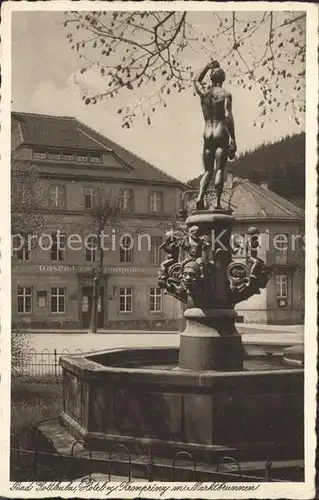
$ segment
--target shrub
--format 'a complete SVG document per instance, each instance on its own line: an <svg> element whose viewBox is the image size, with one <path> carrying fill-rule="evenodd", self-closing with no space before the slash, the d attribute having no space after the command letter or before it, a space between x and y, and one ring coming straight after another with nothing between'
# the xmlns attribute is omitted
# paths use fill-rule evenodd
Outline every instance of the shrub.
<svg viewBox="0 0 319 500"><path fill-rule="evenodd" d="M13 376L15 376L23 374L25 366L27 365L30 359L31 355L29 344L30 339L29 335L25 332L23 328L19 326L13 326L11 333L11 372Z"/></svg>
<svg viewBox="0 0 319 500"><path fill-rule="evenodd" d="M13 440L11 446L18 445L27 448L32 436L32 427L40 421L44 419L52 418L58 416L62 408L62 386L60 381L54 383L39 381L32 381L29 379L17 378L12 380L11 387L11 437Z"/></svg>

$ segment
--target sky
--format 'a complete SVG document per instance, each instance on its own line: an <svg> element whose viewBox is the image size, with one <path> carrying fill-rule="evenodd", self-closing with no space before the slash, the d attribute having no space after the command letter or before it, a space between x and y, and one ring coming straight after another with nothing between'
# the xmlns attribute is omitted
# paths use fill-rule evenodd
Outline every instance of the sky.
<svg viewBox="0 0 319 500"><path fill-rule="evenodd" d="M199 99L193 95L191 90L168 96L167 108L159 107L150 126L144 117L137 117L131 129L123 129L120 115L116 111L123 103L123 97L99 101L95 106L88 106L84 104L81 93L75 81L75 77L79 79L79 71L83 64L74 51L70 50L63 24L65 18L62 12L45 12L12 12L12 107L14 111L39 113L66 116L73 116L180 180L186 181L202 173L202 144L203 122ZM275 141L286 135L303 131L303 122L300 128L290 115L281 111L277 112L278 123L266 122L263 129L254 128L252 124L258 113L257 102L259 95L254 88L250 93L231 83L226 87L232 92L238 150L239 154L264 142ZM102 83L99 76L94 71L85 73L84 83L92 89L100 89ZM191 62L195 70L199 70L207 61L207 53L201 53ZM135 105L136 95L131 92L128 104ZM205 23L205 12L202 18L197 13L199 23Z"/></svg>

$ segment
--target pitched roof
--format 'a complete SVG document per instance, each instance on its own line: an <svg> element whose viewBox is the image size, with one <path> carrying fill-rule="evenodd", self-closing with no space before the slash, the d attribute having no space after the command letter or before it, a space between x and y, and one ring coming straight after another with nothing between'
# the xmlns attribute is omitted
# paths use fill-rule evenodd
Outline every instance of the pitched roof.
<svg viewBox="0 0 319 500"><path fill-rule="evenodd" d="M129 167L121 172L124 178L143 181L144 180L161 183L179 185L182 189L185 185L175 178L167 174L140 157L79 121L75 118L66 116L42 115L38 114L18 112L12 112L12 119L17 120L20 124L22 139L21 144L43 148L54 147L58 148L86 150L92 151L107 152L117 157Z"/></svg>
<svg viewBox="0 0 319 500"><path fill-rule="evenodd" d="M292 203L269 189L260 186L240 177L234 177L233 184L233 192L231 200L231 204L234 211L233 214L237 220L244 219L266 219L289 220L303 221L305 217L305 211L296 206Z"/></svg>

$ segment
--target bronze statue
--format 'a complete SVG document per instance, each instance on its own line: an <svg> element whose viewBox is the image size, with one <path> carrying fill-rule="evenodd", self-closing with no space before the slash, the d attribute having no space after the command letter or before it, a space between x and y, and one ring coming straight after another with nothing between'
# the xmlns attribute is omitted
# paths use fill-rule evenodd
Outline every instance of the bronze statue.
<svg viewBox="0 0 319 500"><path fill-rule="evenodd" d="M204 203L204 198L215 169L215 189L217 201L216 208L221 209L221 197L223 192L224 182L224 172L228 157L231 161L235 156L237 147L235 138L234 121L232 113L232 95L222 87L225 78L225 74L217 61L212 61L199 73L195 80L195 89L201 100L201 106L205 122L204 135L203 160L205 172L201 179L199 193L196 202L196 208L200 210L205 208ZM211 84L207 89L203 83L203 81L208 71L211 71L210 76Z"/></svg>
<svg viewBox="0 0 319 500"><path fill-rule="evenodd" d="M166 252L167 257L161 264L158 273L158 285L165 287L168 275L169 268L178 262L179 251L180 245L180 241L176 234L174 230L170 230L165 233L164 242L158 247Z"/></svg>
<svg viewBox="0 0 319 500"><path fill-rule="evenodd" d="M191 261L196 261L201 271L201 276L203 279L205 275L205 271L207 260L207 252L210 245L208 239L206 235L200 235L200 231L198 226L194 225L189 228L189 234L182 240L181 245L182 249L188 252L189 255L182 261L182 269L185 265L185 264Z"/></svg>
<svg viewBox="0 0 319 500"><path fill-rule="evenodd" d="M254 281L258 281L261 288L265 287L268 281L267 269L263 261L258 257L259 239L260 234L258 228L252 226L248 228L247 234L249 235L250 241L250 256L248 256L248 263L250 267L250 284Z"/></svg>

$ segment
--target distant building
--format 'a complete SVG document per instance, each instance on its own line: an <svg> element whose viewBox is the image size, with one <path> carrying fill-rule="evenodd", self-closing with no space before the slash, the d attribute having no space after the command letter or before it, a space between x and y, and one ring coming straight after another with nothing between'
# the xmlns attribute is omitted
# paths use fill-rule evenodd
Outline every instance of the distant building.
<svg viewBox="0 0 319 500"><path fill-rule="evenodd" d="M89 325L92 300L92 280L96 257L94 251L83 247L79 250L70 249L67 243L69 235L78 234L84 239L93 229L88 214L96 189L106 186L115 190L121 201L122 208L125 212L120 231L108 227L110 250L105 252L105 271L102 279L98 309L98 328L134 328L172 329L180 326L180 304L157 287L156 280L158 267L161 259L159 247L161 243L165 226L180 208L181 193L185 185L73 118L14 112L12 116L12 156L18 160L30 162L37 167L42 181L48 188L50 203L43 207L49 222L45 232L51 236L53 243L49 251L38 246L30 250L23 248L14 255L12 270L12 299L13 321L34 328L82 328L87 329Z"/></svg>
<svg viewBox="0 0 319 500"><path fill-rule="evenodd" d="M262 290L260 295L256 295L236 307L240 320L247 323L294 324L302 323L304 318L304 262L303 239L305 228L305 215L303 210L267 188L266 184L262 186L256 185L245 179L233 177L231 172L225 185L230 196L229 200L235 219L234 232L238 235L238 240L247 233L247 229L251 226L257 227L260 232L260 247L259 256L272 270L269 282L266 289ZM232 258L237 259L246 259L246 248L242 247Z"/></svg>

